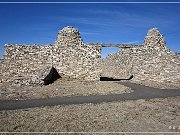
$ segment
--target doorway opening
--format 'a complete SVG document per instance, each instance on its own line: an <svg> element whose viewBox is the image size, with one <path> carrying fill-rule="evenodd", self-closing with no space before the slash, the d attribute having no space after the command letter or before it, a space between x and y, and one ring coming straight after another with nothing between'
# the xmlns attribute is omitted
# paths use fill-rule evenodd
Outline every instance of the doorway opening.
<svg viewBox="0 0 180 135"><path fill-rule="evenodd" d="M114 54L112 53L116 53L121 50L121 48L115 47L102 47L101 54L101 58L104 59L109 55Z"/></svg>
<svg viewBox="0 0 180 135"><path fill-rule="evenodd" d="M100 81L113 81L130 80L134 78L135 77L131 74L130 73L130 69L129 69L131 65L128 65L125 61L124 63L122 58L126 58L125 59L127 58L123 56L121 59L121 54L122 56L121 48L119 47L112 47L106 46L108 47L102 47L102 52L101 54L102 58L102 62L101 67L102 71L100 75ZM125 47L122 48L126 48L126 45Z"/></svg>

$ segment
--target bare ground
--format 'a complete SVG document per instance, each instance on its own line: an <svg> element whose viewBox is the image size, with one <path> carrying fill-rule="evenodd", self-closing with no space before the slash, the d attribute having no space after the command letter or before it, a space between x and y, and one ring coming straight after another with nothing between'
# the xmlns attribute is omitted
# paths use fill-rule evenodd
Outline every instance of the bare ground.
<svg viewBox="0 0 180 135"><path fill-rule="evenodd" d="M144 99L132 101L124 101L107 103L97 104L92 104L70 105L66 106L58 105L60 106L37 108L20 110L6 111L0 111L0 131L17 132L65 132L175 132L180 131L180 97L172 97L170 98L162 99L158 99L144 100Z"/></svg>
<svg viewBox="0 0 180 135"><path fill-rule="evenodd" d="M18 100L30 99L45 98L57 97L70 96L79 96L98 95L116 94L129 93L134 91L129 88L130 87L123 86L123 85L111 82L105 82L95 81L89 82L77 80L58 80L54 83L46 86L45 85L41 86L21 86L15 85L11 83L1 83L0 86L0 100L11 100L9 99Z"/></svg>
<svg viewBox="0 0 180 135"><path fill-rule="evenodd" d="M180 97L173 97L169 98L150 99L150 100L145 99L125 101L113 102L109 103L93 104L67 105L61 105L50 107L46 107L27 109L16 110L6 111L0 111L0 132L180 132ZM94 82L68 81L64 82L60 80L51 85L40 87L29 87L25 86L23 87L19 87L20 89L16 86L1 85L1 88L7 88L16 87L9 93L4 90L5 94L3 95L1 92L1 99L12 99L17 98L21 99L38 98L44 98L48 97L61 96L69 96L99 94L104 94L117 93L117 94L134 91L129 88L119 84L111 82ZM150 83L141 83L147 86L151 86L159 88L179 88L179 85L154 83L149 84ZM8 96L14 92L20 93L13 96ZM22 95L19 97L16 95Z"/></svg>

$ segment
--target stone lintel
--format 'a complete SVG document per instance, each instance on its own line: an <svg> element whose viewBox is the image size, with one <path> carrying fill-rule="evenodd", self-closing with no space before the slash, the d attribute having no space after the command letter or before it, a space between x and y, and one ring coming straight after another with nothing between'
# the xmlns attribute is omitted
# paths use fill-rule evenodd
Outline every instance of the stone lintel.
<svg viewBox="0 0 180 135"><path fill-rule="evenodd" d="M88 45L92 45L104 47L112 47L125 48L131 48L143 46L142 44L114 44L100 43L88 43Z"/></svg>

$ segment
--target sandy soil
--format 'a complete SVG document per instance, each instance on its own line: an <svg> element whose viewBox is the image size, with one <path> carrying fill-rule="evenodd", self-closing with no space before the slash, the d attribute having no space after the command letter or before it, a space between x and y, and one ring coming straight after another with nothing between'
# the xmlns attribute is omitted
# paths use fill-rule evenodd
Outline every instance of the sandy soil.
<svg viewBox="0 0 180 135"><path fill-rule="evenodd" d="M37 108L20 110L6 111L0 111L0 131L19 132L36 132L85 132L180 132L180 97L170 97L172 98L160 99L156 99L146 100L142 99L133 101L124 101L107 103L97 104L90 104L72 105L66 106L58 105L60 106Z"/></svg>
<svg viewBox="0 0 180 135"><path fill-rule="evenodd" d="M116 94L129 93L134 91L129 88L130 87L123 86L123 85L111 82L104 82L96 81L88 82L77 80L58 80L54 83L46 86L20 86L14 85L10 83L6 83L0 84L0 100L11 100L9 99L18 100L30 99L43 98L59 97L68 96L79 96L98 95Z"/></svg>

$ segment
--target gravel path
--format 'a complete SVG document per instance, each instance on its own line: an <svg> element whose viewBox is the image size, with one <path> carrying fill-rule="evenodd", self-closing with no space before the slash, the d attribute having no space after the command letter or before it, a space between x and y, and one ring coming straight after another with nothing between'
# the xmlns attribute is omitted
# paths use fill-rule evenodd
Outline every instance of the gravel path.
<svg viewBox="0 0 180 135"><path fill-rule="evenodd" d="M19 101L14 100L4 101L0 101L0 110L8 110L21 109L37 107L46 106L60 105L62 104L67 105L74 104L93 103L97 103L108 102L126 100L130 100L145 99L164 98L169 97L180 96L180 89L164 89L152 88L150 87L137 84L128 82L116 82L114 83L119 83L126 86L130 87L130 88L135 91L131 93L118 94L90 96L85 96L65 97L58 97L47 99L42 99L22 100L17 100Z"/></svg>

